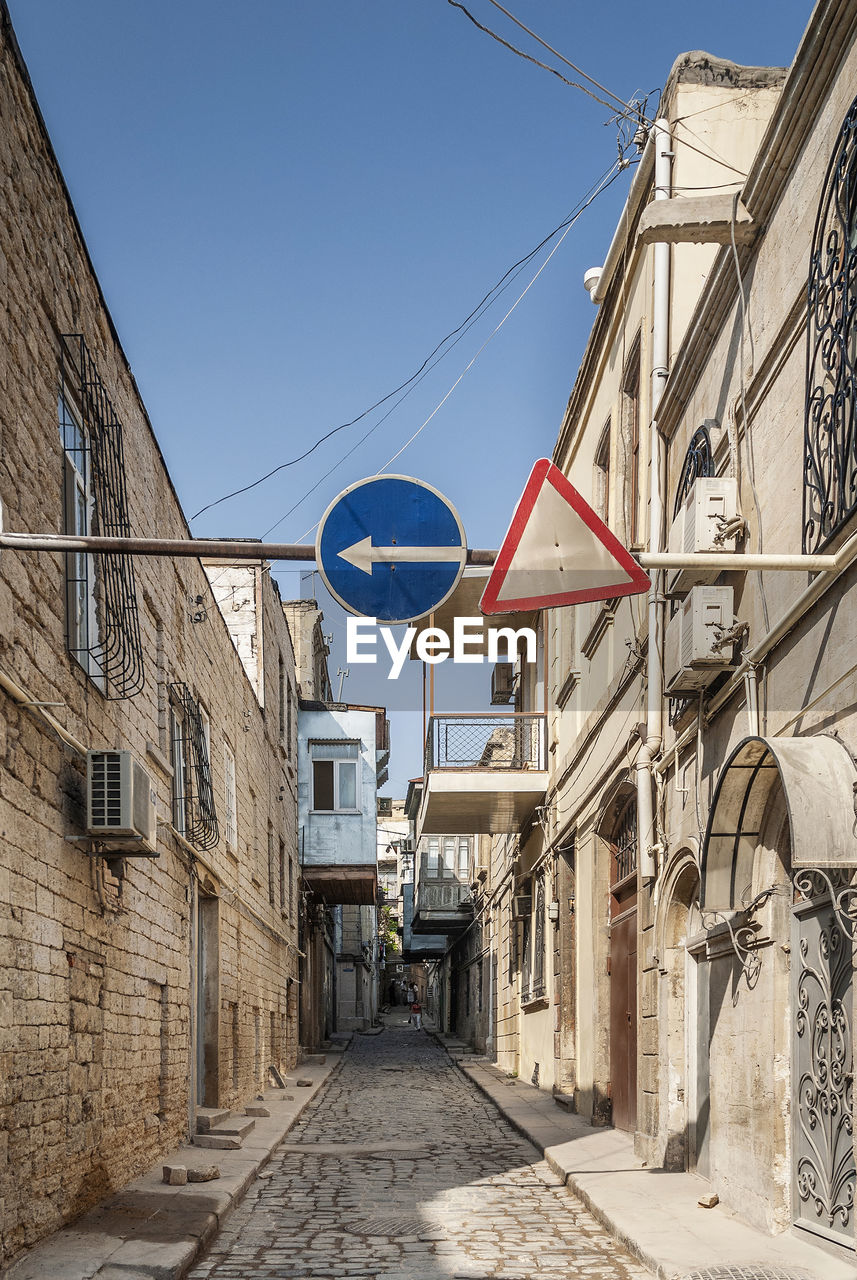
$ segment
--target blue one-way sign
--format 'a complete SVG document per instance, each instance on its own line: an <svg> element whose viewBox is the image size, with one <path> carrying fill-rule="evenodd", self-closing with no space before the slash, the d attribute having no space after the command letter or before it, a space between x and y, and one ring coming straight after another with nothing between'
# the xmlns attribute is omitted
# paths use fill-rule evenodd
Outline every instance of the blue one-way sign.
<svg viewBox="0 0 857 1280"><path fill-rule="evenodd" d="M324 582L334 598L350 612L386 622L408 622L426 615L448 598L462 574L466 559L466 541L461 522L453 506L433 486L410 477L380 475L363 480L347 488L331 503L320 522L316 543L316 559Z"/></svg>

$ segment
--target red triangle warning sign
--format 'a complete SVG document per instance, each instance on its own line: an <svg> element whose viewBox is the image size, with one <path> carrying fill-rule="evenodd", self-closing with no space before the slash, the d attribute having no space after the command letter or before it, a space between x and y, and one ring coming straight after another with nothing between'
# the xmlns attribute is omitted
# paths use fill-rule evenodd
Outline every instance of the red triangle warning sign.
<svg viewBox="0 0 857 1280"><path fill-rule="evenodd" d="M540 459L534 466L513 517L479 604L483 615L570 605L644 592L650 587L650 578L550 459Z"/></svg>

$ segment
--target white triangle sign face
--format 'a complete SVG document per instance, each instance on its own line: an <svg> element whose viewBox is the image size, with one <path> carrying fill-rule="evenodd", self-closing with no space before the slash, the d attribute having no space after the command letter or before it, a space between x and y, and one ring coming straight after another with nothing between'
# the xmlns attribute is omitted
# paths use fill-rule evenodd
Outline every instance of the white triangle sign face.
<svg viewBox="0 0 857 1280"><path fill-rule="evenodd" d="M534 466L496 560L480 602L482 614L514 612L569 605L645 592L651 585L649 577L557 467L547 459L540 459Z"/></svg>

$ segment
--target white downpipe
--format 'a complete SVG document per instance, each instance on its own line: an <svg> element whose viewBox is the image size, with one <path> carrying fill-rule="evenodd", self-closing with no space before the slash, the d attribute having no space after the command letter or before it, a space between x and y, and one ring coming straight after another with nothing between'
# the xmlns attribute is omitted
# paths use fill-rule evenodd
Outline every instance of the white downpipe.
<svg viewBox="0 0 857 1280"><path fill-rule="evenodd" d="M655 821L653 786L653 764L663 744L663 668L662 664L664 599L661 589L661 576L658 570L653 577L648 599L647 703L646 738L636 759L637 817L640 876L648 881L656 878L658 845ZM653 304L650 439L650 497L649 550L654 553L662 551L663 505L661 478L663 461L657 413L668 374L671 258L669 244L657 242L653 251ZM661 117L654 124L655 167L654 200L665 200L671 197L671 135L668 121Z"/></svg>
<svg viewBox="0 0 857 1280"><path fill-rule="evenodd" d="M748 664L744 672L745 692L748 720L748 735L756 738L759 733L759 711L756 669L755 664Z"/></svg>

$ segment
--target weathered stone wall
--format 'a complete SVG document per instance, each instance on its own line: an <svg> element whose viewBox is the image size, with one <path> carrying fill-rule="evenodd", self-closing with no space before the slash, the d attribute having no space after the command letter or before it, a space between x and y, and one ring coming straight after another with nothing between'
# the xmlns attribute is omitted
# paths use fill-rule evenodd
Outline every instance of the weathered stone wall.
<svg viewBox="0 0 857 1280"><path fill-rule="evenodd" d="M857 749L853 634L855 574L853 567L782 638L756 670L759 698L757 730L742 679L731 680L707 702L698 759L694 708L666 735L665 828L676 867L685 858L683 878L669 870L660 897L655 944L661 971L660 1091L663 1102L656 1157L689 1142L692 1165L695 1125L705 1124L705 1171L724 1204L768 1230L784 1230L797 1214L792 1129L796 1104L794 970L801 963L792 921L791 854L790 840L786 810L801 800L778 793L781 827L746 835L754 847L752 883L736 885L737 904L778 883L781 891L758 912L758 974L744 975L722 924L700 945L701 923L686 912L692 872L686 850L697 850L724 765L737 743L754 731L767 737L836 733L852 753ZM689 349L663 404L662 428L669 440L667 501L670 508L689 439L702 420L715 419L722 429L713 433L718 474L738 476L741 512L749 524L744 548L784 554L801 552L806 378L806 298L811 244L826 168L854 94L857 54L854 44L854 6L842 3L817 8L765 143L751 166L744 199L760 226L759 239L740 261L750 327L743 320L731 251L721 251L689 328ZM734 587L735 613L750 628L742 644L751 650L786 614L809 582L806 573L724 574L720 580ZM676 962L676 948L686 942L697 959L704 1002L690 987L697 976ZM676 1017L686 1009L687 1059L676 1055ZM823 35L819 23L829 21L851 33L847 40ZM694 1094L699 1064L705 1080ZM841 800L850 820L851 796ZM671 926L681 919L686 938Z"/></svg>
<svg viewBox="0 0 857 1280"><path fill-rule="evenodd" d="M272 1059L287 1067L295 1061L296 906L280 899L279 875L296 856L295 741L280 741L276 653L282 654L294 692L294 662L281 608L267 574L262 575L260 604L265 693L263 710L238 658L199 562L138 559L135 568L147 685L134 699L108 701L65 647L63 555L3 553L0 568L0 1211L3 1257L9 1257L126 1182L185 1137L196 1092L197 916L215 924L215 962L205 976L206 1084L221 1105L238 1105L257 1090ZM99 288L3 11L0 56L0 416L0 489L6 529L59 530L63 525L63 458L57 420L60 334L82 333L123 427L130 519L134 534L185 537L188 529ZM85 761L80 748L128 748L146 766L158 796L158 856L107 863L72 841L85 833ZM192 848L172 828L168 685L183 682L208 715L220 842L204 854ZM225 745L236 763L237 841L227 849L224 829ZM65 740L47 725L46 714L63 728ZM41 712L34 702L58 704Z"/></svg>

